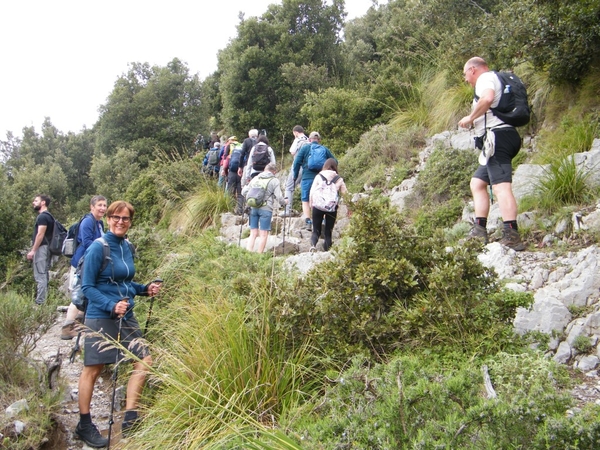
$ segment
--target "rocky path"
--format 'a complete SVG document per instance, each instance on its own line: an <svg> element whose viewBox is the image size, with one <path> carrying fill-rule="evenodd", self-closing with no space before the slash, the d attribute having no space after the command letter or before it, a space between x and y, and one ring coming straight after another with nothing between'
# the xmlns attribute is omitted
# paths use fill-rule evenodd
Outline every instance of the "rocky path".
<svg viewBox="0 0 600 450"><path fill-rule="evenodd" d="M44 448L46 450L68 450L91 449L86 444L74 437L73 432L79 420L78 395L78 381L83 365L81 352L78 353L73 363L68 360L76 340L61 340L61 327L65 317L64 308L60 308L54 323L49 330L38 342L33 357L40 360L47 361L55 359L58 351L60 351L61 363L58 382L63 386L64 394L59 410L54 416L57 426L55 434ZM113 385L111 368L105 368L96 384L92 400L91 410L94 422L103 436L107 436ZM117 449L123 447L119 444L120 438L120 426L123 416L121 405L123 400L123 387L117 390L117 398L112 432L111 447ZM83 337L79 342L83 347Z"/></svg>

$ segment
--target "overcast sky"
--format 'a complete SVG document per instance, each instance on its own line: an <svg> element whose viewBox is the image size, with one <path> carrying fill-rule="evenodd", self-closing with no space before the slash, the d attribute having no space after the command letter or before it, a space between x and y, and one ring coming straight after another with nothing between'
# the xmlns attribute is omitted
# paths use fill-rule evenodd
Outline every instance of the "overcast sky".
<svg viewBox="0 0 600 450"><path fill-rule="evenodd" d="M248 17L262 15L271 3L281 3L281 0L173 0L166 1L130 0L105 0L101 2L91 2L79 0L3 0L0 4L0 50L3 63L0 72L0 139L5 139L7 130L20 137L23 126L34 126L38 134L45 117L50 117L54 126L64 133L81 131L84 127L91 128L98 118L98 107L105 102L118 76L126 72L130 62L147 62L153 65L163 66L176 57L188 64L191 73L198 73L202 79L216 70L218 50L224 48L235 35L240 10ZM364 15L373 2L369 0L346 0L347 20Z"/></svg>

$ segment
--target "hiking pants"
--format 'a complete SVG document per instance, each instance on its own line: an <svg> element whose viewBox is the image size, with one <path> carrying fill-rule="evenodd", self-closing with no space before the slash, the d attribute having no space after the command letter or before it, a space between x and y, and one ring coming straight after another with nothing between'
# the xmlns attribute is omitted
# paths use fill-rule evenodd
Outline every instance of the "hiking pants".
<svg viewBox="0 0 600 450"><path fill-rule="evenodd" d="M325 218L325 226L323 232L324 238L323 251L328 251L332 244L332 231L334 227L337 215L337 210L333 212L325 212L313 207L312 210L312 225L311 246L316 247L317 244L322 232L322 223Z"/></svg>
<svg viewBox="0 0 600 450"><path fill-rule="evenodd" d="M49 270L51 258L51 255L48 249L48 245L41 245L34 254L33 265L34 279L37 285L37 290L35 303L39 305L44 304L46 301L48 289L49 277Z"/></svg>

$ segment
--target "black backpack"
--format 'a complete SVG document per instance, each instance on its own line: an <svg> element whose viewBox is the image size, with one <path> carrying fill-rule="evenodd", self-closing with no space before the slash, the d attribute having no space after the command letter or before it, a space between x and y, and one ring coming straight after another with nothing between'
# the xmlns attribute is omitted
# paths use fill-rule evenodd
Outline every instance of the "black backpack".
<svg viewBox="0 0 600 450"><path fill-rule="evenodd" d="M254 171L263 171L268 164L270 163L269 148L265 143L258 143L254 148L252 159L252 167Z"/></svg>
<svg viewBox="0 0 600 450"><path fill-rule="evenodd" d="M52 238L48 244L48 249L51 255L61 255L64 242L67 236L68 232L66 228L58 221L47 211L43 211L52 217L54 223L53 226Z"/></svg>
<svg viewBox="0 0 600 450"><path fill-rule="evenodd" d="M491 108L492 113L506 124L516 127L524 126L530 122L531 112L528 101L528 96L526 88L521 79L513 73L507 72L500 72L494 71L503 86L503 91L499 103L495 108ZM474 97L478 100L477 96Z"/></svg>

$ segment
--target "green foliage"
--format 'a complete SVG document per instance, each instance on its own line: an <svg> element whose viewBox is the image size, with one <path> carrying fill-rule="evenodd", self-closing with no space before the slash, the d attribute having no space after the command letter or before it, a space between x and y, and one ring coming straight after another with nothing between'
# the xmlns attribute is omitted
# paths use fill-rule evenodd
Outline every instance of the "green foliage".
<svg viewBox="0 0 600 450"><path fill-rule="evenodd" d="M128 187L139 174L139 166L136 162L137 156L135 152L121 147L114 155L110 156L102 154L95 155L93 159L90 171L90 176L93 181L96 191L107 198L109 204L114 201L122 199Z"/></svg>
<svg viewBox="0 0 600 450"><path fill-rule="evenodd" d="M28 401L28 410L21 412L17 418L27 424L22 434L15 436L5 430L14 429L14 418L3 415L0 419L0 430L3 430L0 447L18 450L24 450L41 447L53 425L51 418L62 397L60 390L48 391L47 369L43 362L32 358L31 353L42 335L52 326L54 318L53 307L36 307L31 299L11 291L1 291L0 296L0 315L2 322L0 329L0 404L5 408L16 401L24 399Z"/></svg>
<svg viewBox="0 0 600 450"><path fill-rule="evenodd" d="M200 104L202 95L198 75L190 75L186 64L175 58L164 67L152 66L148 64L132 63L128 72L118 78L106 104L101 107L100 116L97 129L97 148L96 157L110 157L120 149L126 149L135 153L133 162L144 168L157 158L156 148L166 151L175 151L182 155L187 154L187 147L191 146L199 130L208 127L207 118L200 115Z"/></svg>
<svg viewBox="0 0 600 450"><path fill-rule="evenodd" d="M492 347L499 347L510 341L511 335L507 323L507 315L514 314L517 302L502 301L491 295L497 291L493 275L477 261L475 246L466 245L449 250L440 233L430 237L423 236L404 224L398 213L387 205L384 199L364 199L352 205L353 213L347 236L348 244L338 250L335 261L323 263L314 269L289 292L282 292L274 312L279 321L296 336L313 336L316 343L331 357L343 359L352 354L366 351L382 357L398 347L427 348L446 345L467 351L477 348L487 351Z"/></svg>
<svg viewBox="0 0 600 450"><path fill-rule="evenodd" d="M575 112L564 115L558 127L553 130L546 130L542 133L541 140L541 150L538 162L542 164L551 163L564 159L576 153L582 153L590 150L593 140L599 136L600 130L598 119L595 115L586 114L583 118L577 116Z"/></svg>
<svg viewBox="0 0 600 450"><path fill-rule="evenodd" d="M330 5L320 0L301 1L291 0L279 5L270 5L268 11L261 16L242 20L238 27L238 35L219 55L219 90L222 106L220 117L226 129L233 130L238 136L253 127L266 128L273 137L290 131L301 119L298 101L305 89L317 91L329 83L329 79L337 77L343 61L339 48L339 36L343 22L343 4L337 0ZM293 64L302 74L297 78L289 72ZM274 115L272 111L277 111L283 115Z"/></svg>
<svg viewBox="0 0 600 450"><path fill-rule="evenodd" d="M590 188L588 180L590 176L590 172L583 170L577 166L574 155L554 162L546 169L543 177L537 181L535 188L536 196L538 200L538 206L542 211L553 212L563 206L574 204L578 205L590 203L594 200L596 189Z"/></svg>
<svg viewBox="0 0 600 450"><path fill-rule="evenodd" d="M210 232L192 240L184 240L162 267L165 290L157 300L156 311L161 317L160 329L156 329L156 343L153 353L158 364L152 371L152 379L157 388L153 396L153 404L143 424L147 425L136 439L136 448L230 448L235 440L253 440L255 447L240 446L247 448L268 448L268 442L289 441L284 448L294 448L290 440L269 431L283 410L293 408L312 391L311 382L314 359L311 348L300 340L292 347L268 314L274 293L279 284L272 259L218 242ZM161 303L161 297L169 300Z"/></svg>
<svg viewBox="0 0 600 450"><path fill-rule="evenodd" d="M574 340L572 346L578 353L589 354L594 348L589 337L584 335L578 335Z"/></svg>
<svg viewBox="0 0 600 450"><path fill-rule="evenodd" d="M222 188L217 186L214 182L207 180L189 197L184 200L172 217L170 224L171 229L189 235L195 235L210 226L214 226L220 224L220 215L232 209L233 200Z"/></svg>
<svg viewBox="0 0 600 450"><path fill-rule="evenodd" d="M402 354L384 365L372 365L361 358L354 358L352 366L333 379L323 395L305 407L299 418L291 419L290 428L302 437L303 448L310 449L330 448L373 449L417 448L422 449L445 448L477 449L490 448L548 448L541 445L534 447L533 443L553 438L546 425L555 421L561 422L570 403L566 370L554 362L539 355L510 355L501 353L492 360L467 360L444 363L432 356ZM489 366L492 384L498 395L497 399L489 400L482 396L483 378L480 370L485 363ZM575 419L582 427L578 434L597 434L597 426L587 414ZM568 420L555 427L565 431L564 440L574 439L565 432L570 426Z"/></svg>
<svg viewBox="0 0 600 450"><path fill-rule="evenodd" d="M334 154L338 156L344 154L346 150L358 142L362 133L366 131L374 125L381 114L381 107L371 99L363 95L360 91L332 87L318 93L307 93L300 113L308 119L311 130L318 130L323 138L324 144L331 148Z"/></svg>
<svg viewBox="0 0 600 450"><path fill-rule="evenodd" d="M422 147L425 142L423 129L413 128L402 132L394 131L389 125L378 125L362 135L359 143L340 158L339 168L350 192L360 192L365 184L375 188L390 189L400 184L408 175L411 169L416 165L415 160L418 148ZM390 167L393 167L393 171L390 175Z"/></svg>

